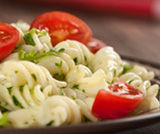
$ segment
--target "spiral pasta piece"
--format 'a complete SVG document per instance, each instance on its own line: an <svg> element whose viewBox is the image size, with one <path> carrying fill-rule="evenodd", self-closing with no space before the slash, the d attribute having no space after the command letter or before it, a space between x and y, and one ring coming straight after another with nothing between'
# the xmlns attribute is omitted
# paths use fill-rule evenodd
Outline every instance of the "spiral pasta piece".
<svg viewBox="0 0 160 134"><path fill-rule="evenodd" d="M46 56L38 60L38 64L43 66L47 68L50 72L52 74L63 74L65 75L71 70L76 66L74 65L80 64L87 65L85 66L90 66L93 58L93 54L89 51L87 47L86 47L82 44L76 41L70 40L66 40L68 41L63 41L56 45L55 48L56 51L64 50L64 52L61 52L59 55L55 56ZM52 63L52 64L49 63L53 62Z"/></svg>
<svg viewBox="0 0 160 134"><path fill-rule="evenodd" d="M18 127L20 128L38 126L45 126L48 124L55 126L57 126L70 123L71 124L77 124L81 122L81 115L79 106L71 99L65 96L60 96L56 95L56 96L49 97L48 99L44 101L44 102L41 106L33 108L17 110L9 113L8 118L8 122L14 126L12 127ZM24 117L23 115L25 114L26 116Z"/></svg>
<svg viewBox="0 0 160 134"><path fill-rule="evenodd" d="M105 70L104 71L106 75L106 82L107 80L110 84L113 80L113 79L121 73L122 69L121 64L122 66L122 61L119 55L114 51L112 47L106 46L108 47L105 47L99 50L95 55L95 57L92 63L92 68L93 72L97 71L99 69Z"/></svg>
<svg viewBox="0 0 160 134"><path fill-rule="evenodd" d="M98 91L103 88L106 88L108 85L105 80L105 76L106 76L103 70L100 69L96 71L96 72L92 74L90 70L90 69L83 65L78 65L68 73L66 77L68 84L69 82L68 86L76 88L80 90L84 91L87 96L95 97Z"/></svg>
<svg viewBox="0 0 160 134"><path fill-rule="evenodd" d="M154 77L154 73L151 71L147 71L147 69L146 68L139 65L134 65L133 69L129 72L133 72L137 74L144 80L152 80Z"/></svg>
<svg viewBox="0 0 160 134"><path fill-rule="evenodd" d="M124 81L130 84L136 88L142 91L144 95L145 98L144 99L139 107L136 111L138 112L142 112L150 110L154 108L158 108L160 105L160 104L157 98L156 97L158 93L159 87L157 84L153 84L153 86L149 80L144 80L137 74L133 72L129 72L124 74L119 77L118 81Z"/></svg>
<svg viewBox="0 0 160 134"><path fill-rule="evenodd" d="M24 39L23 38L25 33L28 32L30 27L29 24L26 23L22 21L19 21L15 23L11 23L11 25L15 27L19 32L19 40L17 44L17 45L21 45L25 43Z"/></svg>
<svg viewBox="0 0 160 134"><path fill-rule="evenodd" d="M35 86L33 85L39 84L43 87L42 88L46 87L48 84L52 85L53 89L53 93L58 93L58 87L65 87L66 85L66 83L65 82L61 82L52 78L52 77L46 68L43 67L35 64L31 62L25 61L7 61L3 63L2 66L1 70L2 72L8 79L12 84L14 86L21 86L27 84L31 88Z"/></svg>
<svg viewBox="0 0 160 134"><path fill-rule="evenodd" d="M61 93L59 92L60 88L66 86L66 82L62 82L57 80L53 78L52 77L48 71L48 70L43 67L27 61L7 61L0 65L1 71L0 78L1 80L0 87L0 98L1 106L9 110L13 110L21 108L27 108L33 106L40 105L48 96Z"/></svg>
<svg viewBox="0 0 160 134"><path fill-rule="evenodd" d="M91 110L94 100L94 98L90 97L87 98L83 100L77 99L76 101L80 107L82 115L85 117L83 118L86 118L91 121L93 122L97 122L98 121L98 117L97 119L91 112Z"/></svg>

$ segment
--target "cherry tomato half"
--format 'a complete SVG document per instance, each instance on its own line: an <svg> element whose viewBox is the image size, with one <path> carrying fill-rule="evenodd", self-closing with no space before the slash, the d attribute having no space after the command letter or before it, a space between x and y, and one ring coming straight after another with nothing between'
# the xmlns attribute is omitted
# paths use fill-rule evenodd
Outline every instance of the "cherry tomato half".
<svg viewBox="0 0 160 134"><path fill-rule="evenodd" d="M93 38L86 44L86 45L93 54L94 54L99 50L104 47L108 45L103 42L97 39Z"/></svg>
<svg viewBox="0 0 160 134"><path fill-rule="evenodd" d="M142 92L140 90L136 89L132 86L123 82L116 82L114 83L108 87L109 88L99 90L99 91L94 102L92 109L92 113L96 116L103 119L114 119L121 118L127 115L135 110L139 105L144 98L144 96Z"/></svg>
<svg viewBox="0 0 160 134"><path fill-rule="evenodd" d="M10 25L5 23L1 23L0 21L0 60L2 60L8 56L14 49L18 41L19 37L19 31L18 33L17 29Z"/></svg>
<svg viewBox="0 0 160 134"><path fill-rule="evenodd" d="M76 40L85 44L87 44L91 38L92 34L92 32L91 30L85 22L78 18L77 17L65 12L61 12L55 11L53 12L48 12L43 14L39 16L32 22L31 27L32 28L36 28L41 30L44 29L48 31L51 37L53 46L54 46L58 43L62 41L67 39Z"/></svg>

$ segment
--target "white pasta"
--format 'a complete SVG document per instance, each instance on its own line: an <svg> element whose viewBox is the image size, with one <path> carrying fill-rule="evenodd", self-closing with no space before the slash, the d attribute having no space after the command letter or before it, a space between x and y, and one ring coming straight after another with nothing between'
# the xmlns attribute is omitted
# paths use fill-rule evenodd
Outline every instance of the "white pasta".
<svg viewBox="0 0 160 134"><path fill-rule="evenodd" d="M134 65L133 69L130 71L136 73L137 74L144 80L152 80L154 77L154 73L150 71L151 72L147 71L147 69L143 67L138 65Z"/></svg>
<svg viewBox="0 0 160 134"><path fill-rule="evenodd" d="M137 74L133 72L129 72L124 74L119 77L118 81L123 81L128 83L132 85L136 88L142 91L144 95L145 98L144 99L142 102L142 103L136 111L139 112L143 112L148 110L151 109L159 107L159 104L160 106L158 99L157 101L156 95L158 94L159 86L157 84L151 85L151 82L148 80L144 80Z"/></svg>
<svg viewBox="0 0 160 134"><path fill-rule="evenodd" d="M46 100L44 102L41 106L33 108L27 109L17 110L9 113L8 117L8 121L13 127L17 127L21 128L26 127L40 126L44 126L50 123L50 125L57 126L70 123L73 124L77 124L81 122L81 115L79 107L73 100L67 97L63 96L52 96L54 97L50 97ZM22 116L25 114L27 116Z"/></svg>
<svg viewBox="0 0 160 134"><path fill-rule="evenodd" d="M76 84L80 90L85 90L86 95L88 96L95 97L97 93L100 89L108 87L108 85L105 80L105 76L106 76L103 70L100 70L102 69L96 71L96 72L92 74L90 70L86 67L82 65L78 65L67 74L66 79L70 86L72 87Z"/></svg>
<svg viewBox="0 0 160 134"><path fill-rule="evenodd" d="M23 38L25 33L28 32L29 28L30 28L29 24L26 23L22 21L18 21L17 23L11 23L11 25L15 27L19 32L19 40L17 45L21 45L25 43Z"/></svg>
<svg viewBox="0 0 160 134"><path fill-rule="evenodd" d="M76 124L89 121L94 122L101 121L93 114L92 109L93 104L96 105L95 100L100 89L111 88L108 86L117 81L122 81L127 83L140 90L144 94L144 98L139 106L133 112L133 114L141 113L147 111L160 107L160 103L157 97L159 86L158 84L152 84L152 80L154 79L154 72L147 70L144 66L130 64L122 60L112 47L108 46L101 49L95 54L92 54L86 46L78 41L70 40L62 41L53 47L52 45L50 36L48 32L44 30L33 29L29 30L30 26L26 23L19 21L20 22L10 24L19 30L20 37L15 49L9 56L0 63L0 122L3 117L3 115L8 114L6 127L25 128L33 127L56 126L72 124ZM7 113L3 114L5 110Z"/></svg>
<svg viewBox="0 0 160 134"><path fill-rule="evenodd" d="M58 94L59 94L59 89L66 86L66 82L61 82L52 78L52 77L47 70L43 67L27 61L6 61L1 65L1 69L2 75L1 73L2 78L2 82L0 86L1 88L0 92L1 100L0 98L1 105L9 110L12 110L24 107L24 108L28 108L30 106L38 105L42 103L49 95ZM16 104L21 106L15 106L14 101L19 102L21 103ZM22 85L23 86L23 93L21 90ZM8 89L10 89L10 93L9 91ZM14 96L15 98L12 97Z"/></svg>
<svg viewBox="0 0 160 134"><path fill-rule="evenodd" d="M93 59L93 55L86 46L77 41L69 40L65 40L67 41L63 41L56 45L55 48L57 50L61 50L59 49L64 48L65 50L64 52L68 55L74 60L76 59L76 64L82 64L90 67L91 63Z"/></svg>
<svg viewBox="0 0 160 134"><path fill-rule="evenodd" d="M106 81L110 82L109 83L113 81L114 77L118 76L121 72L122 70L122 66L121 68L122 62L120 56L114 51L112 47L107 47L109 46L105 47L99 50L95 55L95 57L92 64L92 69L94 72L99 69L103 69L106 75Z"/></svg>
<svg viewBox="0 0 160 134"><path fill-rule="evenodd" d="M63 50L65 51L56 56L46 56L38 60L38 64L39 64L45 67L49 70L51 74L55 74L57 73L62 74L66 74L71 70L74 68L75 64L81 64L90 66L93 58L93 54L82 44L76 41L75 41L68 40L66 41L61 42L55 46L55 50L58 51L61 49L65 49ZM53 64L50 64L51 63Z"/></svg>
<svg viewBox="0 0 160 134"><path fill-rule="evenodd" d="M80 104L81 112L85 117L88 117L86 118L93 122L99 121L97 120L99 119L95 117L91 112L91 108L93 104L94 100L94 98L87 98L83 101L79 99L76 100L76 101L78 104L79 106Z"/></svg>

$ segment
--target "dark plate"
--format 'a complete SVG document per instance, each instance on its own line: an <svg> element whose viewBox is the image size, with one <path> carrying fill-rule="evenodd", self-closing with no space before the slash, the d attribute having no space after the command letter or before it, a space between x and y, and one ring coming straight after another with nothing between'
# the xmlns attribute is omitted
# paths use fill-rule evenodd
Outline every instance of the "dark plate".
<svg viewBox="0 0 160 134"><path fill-rule="evenodd" d="M104 133L115 132L119 132L125 130L141 127L155 123L159 121L160 121L160 110L158 109L157 109L144 113L143 114L130 117L126 117L126 118L108 121L103 121L95 123L89 123L77 125L64 126L58 127L54 127L36 128L22 129L2 128L0 130L0 134L36 134L34 133L41 134L85 134ZM151 70L155 72L156 76L154 80L152 82L160 85L160 81L159 83L160 77L160 69L159 71L160 66L159 64L151 62L133 58L131 57L122 56L122 58L132 63L136 64L140 64ZM157 97L158 97L159 100L159 94Z"/></svg>

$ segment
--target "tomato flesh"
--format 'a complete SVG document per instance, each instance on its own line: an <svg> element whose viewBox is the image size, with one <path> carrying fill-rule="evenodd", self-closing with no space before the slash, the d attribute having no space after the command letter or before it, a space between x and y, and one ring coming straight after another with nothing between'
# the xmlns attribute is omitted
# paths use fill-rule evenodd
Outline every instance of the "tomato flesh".
<svg viewBox="0 0 160 134"><path fill-rule="evenodd" d="M48 12L43 14L39 16L32 22L31 27L32 28L36 28L41 30L44 29L48 31L51 37L52 43L54 47L57 43L58 43L65 40L69 39L74 40L76 40L85 44L87 44L91 38L92 34L92 32L90 28L89 28L87 24L80 19L75 16L72 15L68 13L55 11L56 12Z"/></svg>
<svg viewBox="0 0 160 134"><path fill-rule="evenodd" d="M102 48L107 46L108 45L103 42L97 39L93 38L86 44L86 45L93 54L97 53L96 52Z"/></svg>
<svg viewBox="0 0 160 134"><path fill-rule="evenodd" d="M94 102L92 109L92 113L97 117L104 119L114 119L121 118L126 116L137 108L144 98L144 96L142 92L130 85L123 82L116 82L114 83L108 87L109 88L99 90L99 91Z"/></svg>
<svg viewBox="0 0 160 134"><path fill-rule="evenodd" d="M18 33L17 29L10 25L5 23L0 23L0 60L2 60L8 56L14 49L18 41L19 37L19 31Z"/></svg>

